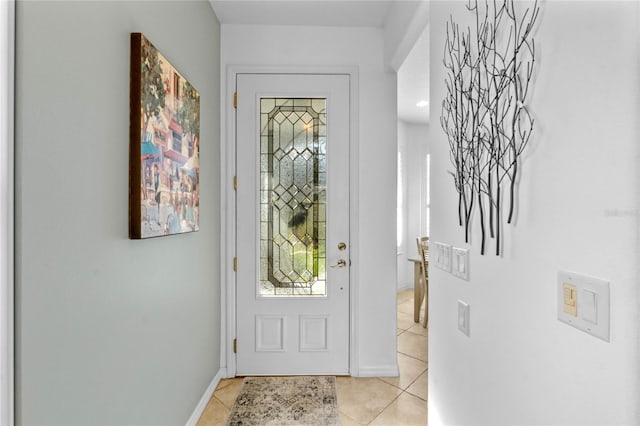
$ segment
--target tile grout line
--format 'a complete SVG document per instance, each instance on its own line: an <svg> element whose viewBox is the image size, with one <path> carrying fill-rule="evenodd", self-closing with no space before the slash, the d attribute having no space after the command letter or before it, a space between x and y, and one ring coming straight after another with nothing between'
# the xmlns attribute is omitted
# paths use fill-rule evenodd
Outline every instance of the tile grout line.
<svg viewBox="0 0 640 426"><path fill-rule="evenodd" d="M230 412L233 407L229 407L221 400L215 396L212 397L219 402L222 406L226 408L227 408ZM235 398L234 400L234 405L235 403ZM236 398L237 400L237 397Z"/></svg>
<svg viewBox="0 0 640 426"><path fill-rule="evenodd" d="M429 362L422 359L416 357L410 354L405 353L400 351L397 352L400 353L406 356L411 358L422 362L427 363L427 367Z"/></svg>
<svg viewBox="0 0 640 426"><path fill-rule="evenodd" d="M401 387L385 381L378 377L375 377L379 380L388 385L390 385L401 391L401 393L406 393L419 399L423 401L427 402L427 399L425 399L420 396L413 393L409 391L409 388L418 381L423 374L428 374L428 366L425 370L418 374L418 376L408 385L407 385L405 389Z"/></svg>
<svg viewBox="0 0 640 426"><path fill-rule="evenodd" d="M366 424L369 425L371 424L391 406L395 401L399 399L401 395L405 393L405 391L400 391L402 392L398 395L386 406L371 420L372 421Z"/></svg>
<svg viewBox="0 0 640 426"><path fill-rule="evenodd" d="M343 416L347 418L355 423L358 423L356 424L361 425L361 423L357 421L357 420L343 412L344 411L340 411L340 409L338 409L339 413L339 416Z"/></svg>

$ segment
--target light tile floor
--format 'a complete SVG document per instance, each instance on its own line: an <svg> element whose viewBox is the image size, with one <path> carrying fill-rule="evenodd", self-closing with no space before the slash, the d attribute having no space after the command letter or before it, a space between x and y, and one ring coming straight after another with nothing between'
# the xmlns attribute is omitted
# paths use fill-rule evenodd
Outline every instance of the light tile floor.
<svg viewBox="0 0 640 426"><path fill-rule="evenodd" d="M427 422L427 330L417 323L413 323L413 290L404 290L397 295L398 311L398 361L400 372L400 377L359 378L337 377L337 393L342 426L361 425L380 425L425 426ZM240 389L243 378L234 378L221 381L198 422L197 426L215 426L224 425Z"/></svg>

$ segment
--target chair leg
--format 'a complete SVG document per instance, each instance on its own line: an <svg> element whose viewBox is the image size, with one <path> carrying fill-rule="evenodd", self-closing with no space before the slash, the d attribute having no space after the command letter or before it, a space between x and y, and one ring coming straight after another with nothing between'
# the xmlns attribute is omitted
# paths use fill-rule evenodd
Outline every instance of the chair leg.
<svg viewBox="0 0 640 426"><path fill-rule="evenodd" d="M416 262L414 266L414 322L418 323L420 321L419 319L421 304L421 300L423 296L422 289L422 275L420 263Z"/></svg>
<svg viewBox="0 0 640 426"><path fill-rule="evenodd" d="M420 278L418 282L414 285L418 286L414 290L414 322L419 323L420 321L420 314L422 305L422 301L424 297L423 285L422 284L422 279Z"/></svg>
<svg viewBox="0 0 640 426"><path fill-rule="evenodd" d="M424 316L422 320L422 324L423 328L427 328L428 318L429 314L428 297L428 292L429 294L428 287L428 281L427 281L423 298L424 302Z"/></svg>
<svg viewBox="0 0 640 426"><path fill-rule="evenodd" d="M427 328L428 318L428 303L426 299L425 300L425 312L424 316L422 320L422 326L423 328Z"/></svg>

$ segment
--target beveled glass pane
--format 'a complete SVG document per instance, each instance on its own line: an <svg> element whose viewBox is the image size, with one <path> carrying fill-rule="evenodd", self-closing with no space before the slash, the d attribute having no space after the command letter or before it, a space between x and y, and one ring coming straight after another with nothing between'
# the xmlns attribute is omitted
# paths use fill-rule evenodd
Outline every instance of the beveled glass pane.
<svg viewBox="0 0 640 426"><path fill-rule="evenodd" d="M275 99L271 98L262 98L261 101L261 114L262 112L263 111L272 111L275 106Z"/></svg>
<svg viewBox="0 0 640 426"><path fill-rule="evenodd" d="M259 295L264 296L326 296L326 239L326 142L325 138L326 120L326 99L314 98L262 98L260 102L260 221L260 272Z"/></svg>
<svg viewBox="0 0 640 426"><path fill-rule="evenodd" d="M287 98L275 98L275 106L289 106L293 104L293 99Z"/></svg>

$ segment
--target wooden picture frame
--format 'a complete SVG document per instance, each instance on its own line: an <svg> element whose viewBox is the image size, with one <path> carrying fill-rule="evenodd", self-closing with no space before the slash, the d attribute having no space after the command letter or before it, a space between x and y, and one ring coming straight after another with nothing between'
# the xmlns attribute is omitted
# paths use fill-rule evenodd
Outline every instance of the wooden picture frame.
<svg viewBox="0 0 640 426"><path fill-rule="evenodd" d="M129 224L129 238L140 239L199 231L199 187L200 94L169 62L142 33L131 33L130 108Z"/></svg>

